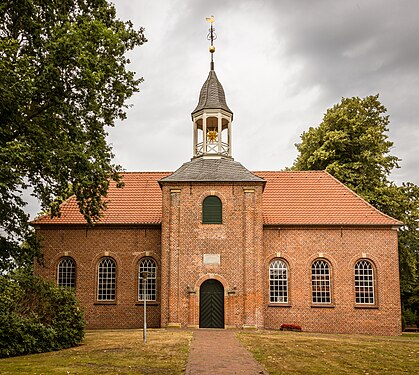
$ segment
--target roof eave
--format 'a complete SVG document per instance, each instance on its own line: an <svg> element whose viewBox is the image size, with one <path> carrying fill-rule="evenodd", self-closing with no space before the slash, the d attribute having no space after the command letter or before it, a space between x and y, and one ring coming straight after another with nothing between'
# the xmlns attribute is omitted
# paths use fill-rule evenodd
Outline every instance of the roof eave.
<svg viewBox="0 0 419 375"><path fill-rule="evenodd" d="M245 184L259 184L263 185L263 188L266 184L266 180L262 181L242 180L222 180L224 181L216 180L159 180L158 182L161 188L164 185L181 183L182 184L192 184L199 183L197 184L208 183L223 183L232 184L236 183Z"/></svg>
<svg viewBox="0 0 419 375"><path fill-rule="evenodd" d="M61 227L65 226L66 227L70 226L75 228L77 227L81 228L90 229L97 227L109 227L132 226L161 226L161 221L159 222L147 222L139 223L141 222L111 223L96 223L93 225L89 225L88 223L82 224L84 223L44 223L30 224L35 228L44 226L53 227Z"/></svg>
<svg viewBox="0 0 419 375"><path fill-rule="evenodd" d="M274 228L283 227L334 227L338 228L349 227L369 227L394 228L398 229L405 224L401 223L361 223L283 223L285 222L279 223L264 223L263 226L266 227L276 227Z"/></svg>

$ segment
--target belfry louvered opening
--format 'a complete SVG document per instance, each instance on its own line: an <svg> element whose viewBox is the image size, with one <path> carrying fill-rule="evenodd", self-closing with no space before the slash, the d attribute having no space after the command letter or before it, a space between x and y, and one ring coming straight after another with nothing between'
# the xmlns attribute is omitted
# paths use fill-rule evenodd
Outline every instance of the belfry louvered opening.
<svg viewBox="0 0 419 375"><path fill-rule="evenodd" d="M222 203L220 199L216 196L209 196L204 199L202 207L202 224L222 224Z"/></svg>

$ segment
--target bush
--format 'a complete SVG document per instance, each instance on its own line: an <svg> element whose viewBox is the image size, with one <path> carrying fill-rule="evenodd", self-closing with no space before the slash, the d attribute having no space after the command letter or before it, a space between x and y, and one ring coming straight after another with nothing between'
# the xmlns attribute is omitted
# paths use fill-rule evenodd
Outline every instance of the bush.
<svg viewBox="0 0 419 375"><path fill-rule="evenodd" d="M286 330L287 331L302 331L302 327L296 324L283 324L280 326L280 330L282 331Z"/></svg>
<svg viewBox="0 0 419 375"><path fill-rule="evenodd" d="M402 325L403 331L405 328L412 327L419 327L418 322L419 324L419 318L417 312L412 309L403 309L402 318Z"/></svg>
<svg viewBox="0 0 419 375"><path fill-rule="evenodd" d="M85 324L82 311L79 307L73 291L68 288L62 288L40 277L20 272L15 273L0 277L0 358L5 357L63 349L77 345L81 342L84 336L84 328Z"/></svg>

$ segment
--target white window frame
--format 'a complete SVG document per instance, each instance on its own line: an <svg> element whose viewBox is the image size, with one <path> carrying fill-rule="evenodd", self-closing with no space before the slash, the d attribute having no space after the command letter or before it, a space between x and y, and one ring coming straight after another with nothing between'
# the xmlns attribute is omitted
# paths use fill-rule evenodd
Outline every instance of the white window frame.
<svg viewBox="0 0 419 375"><path fill-rule="evenodd" d="M157 297L157 262L152 258L142 258L139 263L138 270L138 301L144 301L144 286L145 288L145 293L146 301L156 301ZM147 272L147 277L145 281L142 277L142 272Z"/></svg>
<svg viewBox="0 0 419 375"><path fill-rule="evenodd" d="M76 263L72 257L64 257L60 259L60 260L57 266L57 285L65 287L75 288L76 282Z"/></svg>
<svg viewBox="0 0 419 375"><path fill-rule="evenodd" d="M355 301L357 305L374 305L375 301L374 272L374 267L371 261L365 259L361 259L356 262L354 269L355 296Z"/></svg>
<svg viewBox="0 0 419 375"><path fill-rule="evenodd" d="M275 259L270 263L269 270L269 303L288 303L288 266L283 260L279 259Z"/></svg>
<svg viewBox="0 0 419 375"><path fill-rule="evenodd" d="M314 304L332 304L331 281L331 268L329 263L325 260L321 259L318 259L313 262L311 266L312 302Z"/></svg>
<svg viewBox="0 0 419 375"><path fill-rule="evenodd" d="M113 258L109 257L105 257L100 259L98 263L97 284L97 301L116 301L116 277L117 267L116 262Z"/></svg>

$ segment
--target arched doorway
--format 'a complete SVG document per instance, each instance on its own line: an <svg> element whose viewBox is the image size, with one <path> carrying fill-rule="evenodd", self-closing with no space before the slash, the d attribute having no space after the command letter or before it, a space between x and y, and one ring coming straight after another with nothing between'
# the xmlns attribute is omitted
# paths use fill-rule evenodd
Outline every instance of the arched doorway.
<svg viewBox="0 0 419 375"><path fill-rule="evenodd" d="M224 328L224 288L222 284L217 280L213 279L209 279L202 283L200 290L200 313L199 328Z"/></svg>

